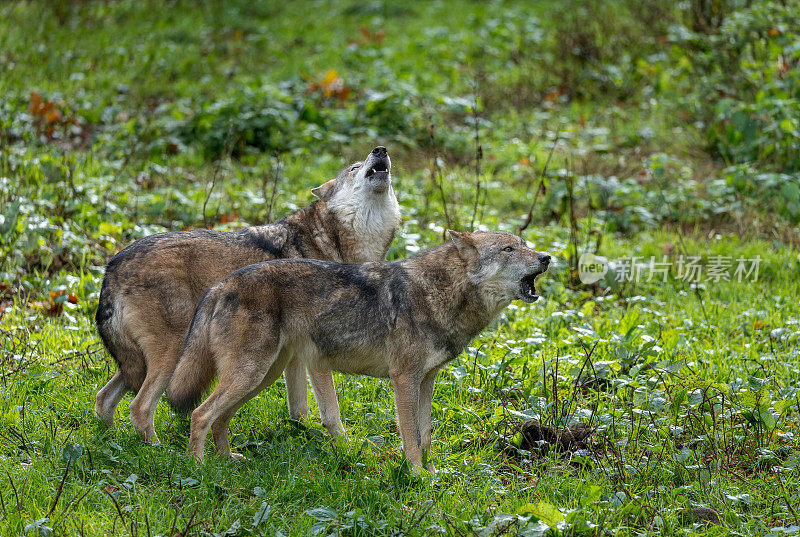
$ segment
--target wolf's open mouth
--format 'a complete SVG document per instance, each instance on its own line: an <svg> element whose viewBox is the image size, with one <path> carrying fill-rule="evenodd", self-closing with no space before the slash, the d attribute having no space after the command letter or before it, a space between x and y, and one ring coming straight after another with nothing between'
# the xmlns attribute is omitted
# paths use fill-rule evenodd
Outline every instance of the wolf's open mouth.
<svg viewBox="0 0 800 537"><path fill-rule="evenodd" d="M375 178L385 178L388 174L388 162L385 158L376 163L369 169L365 172L365 177L370 178L377 173L378 177Z"/></svg>
<svg viewBox="0 0 800 537"><path fill-rule="evenodd" d="M536 290L535 283L535 278L541 273L539 272L527 275L520 280L520 294L519 298L524 301L530 303L535 302L539 297Z"/></svg>

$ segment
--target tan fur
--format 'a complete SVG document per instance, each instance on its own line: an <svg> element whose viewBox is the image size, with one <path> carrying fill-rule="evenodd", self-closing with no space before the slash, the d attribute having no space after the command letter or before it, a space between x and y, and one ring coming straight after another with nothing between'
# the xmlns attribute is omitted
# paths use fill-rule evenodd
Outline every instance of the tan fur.
<svg viewBox="0 0 800 537"><path fill-rule="evenodd" d="M319 200L273 224L228 233L205 230L159 234L139 240L112 258L107 267L96 317L98 329L104 343L117 362L119 370L96 397L95 413L109 425L113 424L114 411L121 398L129 391L136 394L131 405L131 421L142 438L158 444L158 439L153 422L157 404L170 379L195 308L208 287L234 271L250 264L277 258L310 258L337 261L383 260L399 223L400 215L389 172L390 164L385 147L377 147L362 161L346 167L336 178L313 190ZM306 374L302 363L287 358L286 377L287 397L291 418L303 419L308 411ZM335 409L323 409L329 419L327 425L338 434L342 433L337 404ZM333 383L332 378L318 373L311 378L329 392ZM376 224L366 231L360 223L366 218ZM203 379L204 371L197 371L198 381Z"/></svg>

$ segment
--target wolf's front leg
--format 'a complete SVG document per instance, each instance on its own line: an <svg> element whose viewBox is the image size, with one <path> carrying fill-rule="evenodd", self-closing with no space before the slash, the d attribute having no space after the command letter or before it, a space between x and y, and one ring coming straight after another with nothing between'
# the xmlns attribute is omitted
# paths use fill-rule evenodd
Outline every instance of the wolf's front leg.
<svg viewBox="0 0 800 537"><path fill-rule="evenodd" d="M309 368L308 372L323 425L333 437L342 437L345 433L341 420L337 396L331 370L323 368Z"/></svg>
<svg viewBox="0 0 800 537"><path fill-rule="evenodd" d="M420 382L411 375L404 373L392 377L392 382L395 394L398 427L400 431L402 440L405 457L408 461L414 474L419 474L422 468L422 439L420 429L419 409L420 395Z"/></svg>
<svg viewBox="0 0 800 537"><path fill-rule="evenodd" d="M287 395L287 401L290 418L299 421L305 421L308 417L308 385L306 375L306 369L303 363L298 358L293 358L288 363L284 371Z"/></svg>
<svg viewBox="0 0 800 537"><path fill-rule="evenodd" d="M426 452L430 452L432 443L432 435L431 426L432 398L434 387L434 381L440 368L437 368L428 372L424 378L420 387L419 404L419 419L421 435L421 443L422 449ZM434 473L434 467L432 462L428 461L425 467L429 472Z"/></svg>

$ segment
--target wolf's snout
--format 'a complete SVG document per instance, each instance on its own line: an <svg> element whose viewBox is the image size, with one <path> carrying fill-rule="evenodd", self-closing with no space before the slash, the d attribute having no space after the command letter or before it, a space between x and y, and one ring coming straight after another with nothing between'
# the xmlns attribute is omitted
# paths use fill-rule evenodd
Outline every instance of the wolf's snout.
<svg viewBox="0 0 800 537"><path fill-rule="evenodd" d="M365 162L365 166L364 177L368 179L373 186L378 189L385 190L386 186L389 182L389 173L391 162L389 158L387 149L383 146L376 146L370 153Z"/></svg>
<svg viewBox="0 0 800 537"><path fill-rule="evenodd" d="M543 254L539 256L539 262L543 264L544 265L548 265L551 259L550 255Z"/></svg>

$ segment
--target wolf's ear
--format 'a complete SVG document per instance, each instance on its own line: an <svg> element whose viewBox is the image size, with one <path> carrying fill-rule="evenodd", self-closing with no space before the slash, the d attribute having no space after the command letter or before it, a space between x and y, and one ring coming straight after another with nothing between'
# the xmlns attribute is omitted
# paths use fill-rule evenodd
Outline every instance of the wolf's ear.
<svg viewBox="0 0 800 537"><path fill-rule="evenodd" d="M460 232L452 230L448 230L449 233L453 240L453 242L456 246L460 257L467 262L473 262L478 260L478 251L472 236L470 233L464 232Z"/></svg>
<svg viewBox="0 0 800 537"><path fill-rule="evenodd" d="M336 185L336 179L332 179L319 186L312 189L311 193L318 198L323 201L328 201L334 193Z"/></svg>

